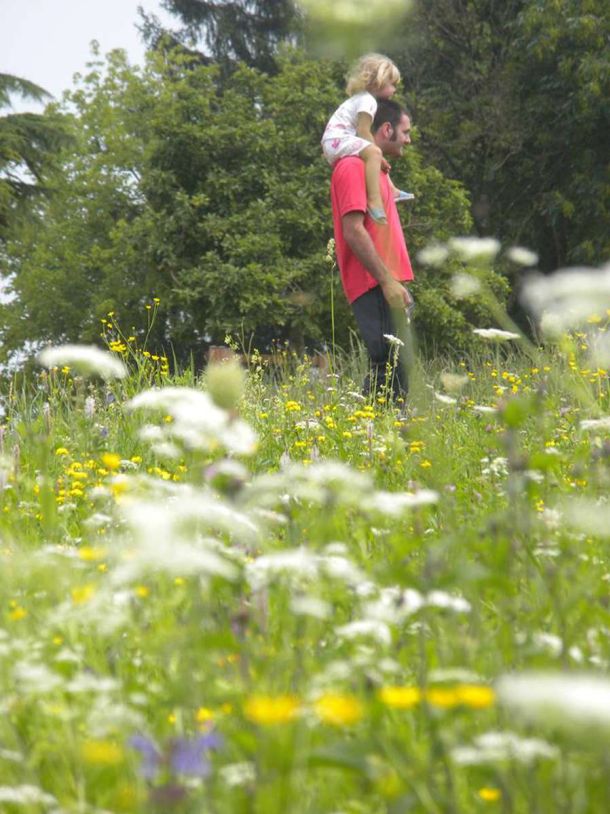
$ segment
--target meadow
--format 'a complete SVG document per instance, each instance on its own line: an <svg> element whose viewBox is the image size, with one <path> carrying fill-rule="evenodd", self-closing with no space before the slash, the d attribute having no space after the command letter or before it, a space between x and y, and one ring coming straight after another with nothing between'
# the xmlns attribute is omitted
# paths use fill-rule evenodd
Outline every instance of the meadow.
<svg viewBox="0 0 610 814"><path fill-rule="evenodd" d="M602 309L546 347L491 334L467 358L415 362L407 405L361 397L362 360L332 354L328 373L283 348L281 365L272 368L254 354L246 369L233 362L212 367L203 375L171 371L168 358L123 333L111 312L102 323L108 351L59 347L30 375L5 382L0 437L0 711L0 811L29 814L149 812L340 814L503 812L604 812L610 804L609 769L610 715L608 572L610 423L608 369L592 361L591 348L605 333L609 313Z"/></svg>

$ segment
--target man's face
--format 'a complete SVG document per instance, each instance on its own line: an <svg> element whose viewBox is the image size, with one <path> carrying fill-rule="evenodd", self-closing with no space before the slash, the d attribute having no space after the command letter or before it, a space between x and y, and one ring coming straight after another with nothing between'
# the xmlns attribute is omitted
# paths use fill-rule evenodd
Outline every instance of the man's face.
<svg viewBox="0 0 610 814"><path fill-rule="evenodd" d="M397 126L393 127L389 122L384 123L377 133L380 138L376 142L386 156L399 157L402 153L405 146L411 142L410 133L411 125L409 117L405 114L403 114Z"/></svg>

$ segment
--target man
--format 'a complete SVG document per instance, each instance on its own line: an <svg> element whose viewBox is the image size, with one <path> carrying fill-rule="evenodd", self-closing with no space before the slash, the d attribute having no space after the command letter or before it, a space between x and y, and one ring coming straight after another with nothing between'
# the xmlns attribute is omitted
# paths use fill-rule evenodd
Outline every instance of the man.
<svg viewBox="0 0 610 814"><path fill-rule="evenodd" d="M364 383L364 394L381 390L386 384L386 373L389 362L395 361L393 348L399 344L387 339L386 335L406 336L405 310L414 302L404 283L413 279L411 264L387 173L382 171L380 180L383 202L388 221L387 225L376 225L368 214L364 162L358 157L347 157L338 161L334 167L331 182L331 196L337 261L344 290L353 311L359 331L370 357L371 369ZM410 140L410 120L405 110L392 100L378 100L377 110L371 129L375 143L387 157L399 157ZM399 358L389 383L393 398L405 397L407 390L407 379L404 359Z"/></svg>

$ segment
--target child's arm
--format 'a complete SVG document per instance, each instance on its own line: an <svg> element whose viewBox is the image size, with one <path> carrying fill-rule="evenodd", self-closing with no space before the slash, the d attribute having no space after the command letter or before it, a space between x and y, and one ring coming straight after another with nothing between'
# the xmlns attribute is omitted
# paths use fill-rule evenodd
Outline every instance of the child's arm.
<svg viewBox="0 0 610 814"><path fill-rule="evenodd" d="M373 138L371 130L371 127L373 119L367 112L359 112L357 115L357 119L356 132L358 136L368 141L373 142Z"/></svg>

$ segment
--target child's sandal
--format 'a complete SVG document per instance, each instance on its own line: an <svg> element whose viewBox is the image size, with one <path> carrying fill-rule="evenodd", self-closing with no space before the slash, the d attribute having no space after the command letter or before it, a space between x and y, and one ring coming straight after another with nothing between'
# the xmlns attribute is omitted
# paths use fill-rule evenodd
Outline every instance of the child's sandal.
<svg viewBox="0 0 610 814"><path fill-rule="evenodd" d="M368 213L373 221L378 224L383 225L387 225L387 220L385 212L383 208L369 207L367 209Z"/></svg>

